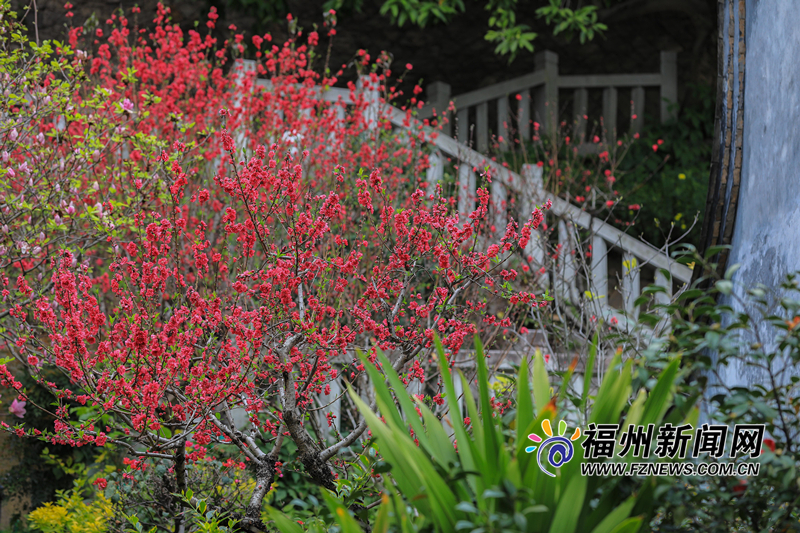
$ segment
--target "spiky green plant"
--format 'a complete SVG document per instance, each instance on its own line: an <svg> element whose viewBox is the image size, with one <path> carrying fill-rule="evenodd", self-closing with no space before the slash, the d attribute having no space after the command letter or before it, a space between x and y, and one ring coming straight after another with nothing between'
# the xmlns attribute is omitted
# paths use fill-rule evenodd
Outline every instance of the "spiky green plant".
<svg viewBox="0 0 800 533"><path fill-rule="evenodd" d="M527 453L528 435L536 431L546 419L554 427L560 405L567 400L562 393L552 398L550 382L541 353L535 353L531 381L528 361L523 359L517 381L516 413L510 431L504 431L503 419L492 409L488 373L481 342L476 338L478 401L473 397L468 381L460 373L457 378L451 373L441 344L436 340L440 372L451 414L440 421L423 402L412 399L384 354L378 352L377 365L360 355L375 387L379 417L352 389L349 393L368 422L381 455L391 466L387 487L393 497L385 497L372 531L418 531L486 533L492 532L611 533L636 532L649 521L657 479L633 480L620 477L584 477L579 466L585 461L582 448L576 440L573 459L556 469L554 478L541 471L533 453ZM596 353L596 340L588 361L582 397L570 399L589 410L588 422L659 425L672 402L672 389L679 372L679 359L672 359L648 394L644 389L632 396L632 359L623 363L619 354L614 357L595 397L590 397L590 382ZM342 531L361 531L343 507L333 499L327 501ZM460 412L454 379L462 379L464 401L470 421L467 426ZM570 380L574 365L565 377L561 389ZM669 418L682 417L687 413L671 413ZM399 494L393 493L392 481Z"/></svg>

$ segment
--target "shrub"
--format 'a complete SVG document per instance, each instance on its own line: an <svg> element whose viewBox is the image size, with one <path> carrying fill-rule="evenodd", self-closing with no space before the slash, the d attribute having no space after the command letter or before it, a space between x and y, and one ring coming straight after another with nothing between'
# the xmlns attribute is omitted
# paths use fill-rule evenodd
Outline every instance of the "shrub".
<svg viewBox="0 0 800 533"><path fill-rule="evenodd" d="M677 120L662 124L654 118L650 119L638 142L633 144L627 157L621 162L618 189L626 205L641 205L640 213L633 213L623 209L619 218L624 222L636 219L638 231L648 242L660 247L667 241L670 234L674 237L687 233L683 241L700 247L699 238L705 207L710 169L712 143L714 136L714 87L698 84L688 87L687 105L679 112ZM657 154L652 151L652 145L658 146Z"/></svg>
<svg viewBox="0 0 800 533"><path fill-rule="evenodd" d="M672 352L683 352L697 378L707 383L704 392L708 422L728 425L739 424L765 424L766 432L762 454L756 459L760 464L760 475L748 478L726 477L695 477L679 479L660 496L662 509L653 527L655 531L685 531L701 528L705 531L725 532L738 531L790 531L797 526L800 500L800 450L797 443L800 432L800 396L798 392L800 361L800 286L797 273L789 275L781 286L772 289L742 286L732 279L737 266L731 266L722 279L715 279L708 291L691 290L686 304L670 306L675 315L673 344L668 349ZM710 258L720 251L720 246L707 251L705 258L697 257L698 265L707 266Z"/></svg>
<svg viewBox="0 0 800 533"><path fill-rule="evenodd" d="M518 171L523 163L536 163L542 166L545 189L577 204L590 213L659 247L679 241L697 245L706 198L714 123L714 88L703 85L691 85L686 99L687 103L679 112L677 119L663 124L655 117L647 117L645 129L635 136L624 134L615 142L608 142L599 124L585 138L599 144L596 152L586 152L576 139L574 124L562 121L555 135L539 135L537 128L532 141L516 139L514 149L500 154L503 161Z"/></svg>
<svg viewBox="0 0 800 533"><path fill-rule="evenodd" d="M104 466L105 459L102 455L97 458L96 463L87 467L84 463L67 464L46 451L43 458L49 462L55 462L67 474L75 476L72 489L57 492L57 502L47 502L27 515L29 526L44 533L104 533L109 530L109 524L113 515L112 502L105 496L106 476L113 471L114 466Z"/></svg>
<svg viewBox="0 0 800 533"><path fill-rule="evenodd" d="M547 473L526 449L530 434L543 428L547 435L554 435L552 428L565 403L575 401L586 407L589 421L623 421L627 424L659 424L671 405L671 390L678 379L679 359L672 360L647 396L643 389L631 395L633 359L623 365L619 354L613 359L597 394L591 397L587 386L580 397L567 399L571 371L564 379L553 397L541 352L535 356L531 383L527 360L523 360L517 380L516 409L502 416L489 392L488 375L481 344L477 341L477 382L479 393L477 406L470 391L470 382L460 375L468 417L462 420L453 376L441 344L438 353L444 400L448 403L450 416L440 421L426 405L404 394L401 381L381 352L374 366L367 357L361 357L375 384L380 417L351 389L351 395L368 421L388 475L384 483L389 492L398 491L411 513L397 509L384 496L384 513L396 520L409 519L411 530L420 531L613 531L636 531L642 523L647 523L657 482L651 478L639 484L620 479L582 476L579 466L585 461L582 448L574 446L574 460L570 461L572 444L544 443L539 446L561 446L561 457L565 460L556 473ZM280 526L282 514L272 513L283 533L291 532L295 526ZM689 405L683 410L672 410L669 420L688 413ZM562 419L557 425L559 435L566 435L567 422ZM388 527L390 518L375 518L375 524L382 523ZM587 383L591 382L592 365L587 368ZM340 526L346 521L338 511ZM629 398L635 398L628 410ZM581 435L576 430L573 441ZM358 517L366 522L366 514Z"/></svg>
<svg viewBox="0 0 800 533"><path fill-rule="evenodd" d="M336 455L359 443L367 424L358 420L348 435L330 440L313 415L332 380L364 381L364 367L352 351L369 344L395 354L398 371L429 356L437 332L450 353L458 352L465 339L477 333L489 338L495 328L517 328L509 318L545 302L522 287L512 265L543 218L542 208L508 224L501 237L487 233L488 191L480 188L478 206L468 220L461 220L439 191L429 195L419 186L429 158L421 149L425 130L394 134L381 105L394 99L387 56L357 55L358 83L348 82L349 110L321 98L322 90L342 81L343 73L332 74L315 48L320 35L296 31L288 42L258 51L254 72L229 63L243 48L239 34L221 50L212 37L193 30L185 37L160 5L153 32L146 36L124 16L114 17L92 37L73 27L66 42L27 43L7 6L2 3L4 82L0 128L0 209L4 215L0 248L3 292L3 350L14 358L14 365L0 364L0 383L30 407L49 411L54 423L46 430L2 422L2 428L18 436L76 447L109 446L125 454L121 483L144 479L142 494L155 493L164 500L151 507L161 527L181 529L187 508L178 494L196 490L192 506L213 496L191 466L220 459L227 470L244 466L254 481L250 494L215 512L234 515L243 527L261 527L261 503L282 469L279 459L284 440L298 446L293 459L318 486L335 488L335 472L348 475ZM14 372L24 371L57 399L52 406L36 404ZM68 385L58 385L45 377L53 368L68 377ZM164 525L163 509L171 509L173 524ZM255 75L268 79L268 87L256 86ZM213 28L216 14L212 8L206 27ZM403 379L421 379L416 369ZM266 39L252 38L259 50Z"/></svg>

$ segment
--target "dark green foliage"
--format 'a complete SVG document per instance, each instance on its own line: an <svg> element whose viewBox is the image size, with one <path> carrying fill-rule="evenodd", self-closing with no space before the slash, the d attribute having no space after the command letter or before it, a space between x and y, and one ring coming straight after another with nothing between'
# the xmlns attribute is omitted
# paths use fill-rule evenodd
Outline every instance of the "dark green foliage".
<svg viewBox="0 0 800 533"><path fill-rule="evenodd" d="M623 364L618 353L612 360L597 393L573 398L566 392L553 397L543 357L539 351L530 365L523 359L516 385L515 408L505 413L495 408L489 387L488 371L480 342L476 339L478 397L474 399L464 375L451 373L442 345L437 342L439 370L450 414L440 420L423 402L415 403L383 354L378 352L376 364L362 355L362 361L375 385L380 419L352 389L351 397L367 419L381 457L390 475L385 479L383 504L374 519L374 531L447 532L464 530L476 533L495 531L568 533L572 531L605 532L636 531L650 513L656 480L589 477L580 474L580 465L586 461L576 441L573 461L563 464L555 477L547 477L524 447L530 442L526 436L548 426L566 436L567 423L556 421L566 416L567 404L590 403L590 420L618 421L635 424L659 423L671 404L673 384L678 381L679 357L669 360L647 396L644 389L632 389L633 359ZM349 501L328 503L340 530L358 532L347 510ZM282 532L289 533L303 531L282 514L270 511L270 515ZM456 395L456 380L461 382L468 419L462 419ZM555 387L563 392L572 375L570 371ZM319 530L320 524L307 525L309 531Z"/></svg>
<svg viewBox="0 0 800 533"><path fill-rule="evenodd" d="M0 477L0 483L4 488L4 499L21 498L24 502L29 496L30 504L25 511L33 510L45 502L53 500L57 490L67 490L73 486L73 477L65 473L56 461L44 461L42 457L45 450L57 459L67 464L80 463L92 464L98 451L95 447L74 448L70 446L49 444L38 440L28 439L8 438L4 441L10 448L9 455L16 457L18 462L15 466ZM43 387L39 385L26 373L20 373L19 378L28 393L29 399L39 405L48 406L55 402L53 396ZM43 431L52 429L53 419L40 410L28 406L24 421L26 426ZM67 379L59 372L48 372L47 379L61 387L67 385ZM9 396L4 398L3 407L7 406L13 398Z"/></svg>
<svg viewBox="0 0 800 533"><path fill-rule="evenodd" d="M646 241L657 246L664 245L673 223L672 239L681 235L690 229L696 215L701 215L684 242L698 244L708 187L714 127L714 95L712 86L695 85L691 86L687 105L680 111L678 120L663 124L659 124L657 117L647 117L645 123L649 125L644 130L639 141L632 144L629 152L620 165L620 175L616 187L623 199L623 205L619 218L623 221L637 220L633 233L643 235ZM624 208L632 204L641 204L641 211L637 214ZM652 149L653 145L659 146L656 154ZM659 138L664 144L657 145Z"/></svg>
<svg viewBox="0 0 800 533"><path fill-rule="evenodd" d="M707 291L669 307L676 318L670 351L684 351L699 382L709 381L704 391L710 422L726 424L765 424L767 432L767 440L757 461L762 465L759 475L748 479L732 477L696 477L679 479L671 486L666 486L658 496L663 510L654 525L655 531L709 531L723 533L738 531L797 531L800 518L800 382L800 282L797 274L788 276L782 286L771 290L761 287L741 287L733 278L735 265ZM712 249L706 252L706 260L719 251ZM752 377L744 379L745 372Z"/></svg>

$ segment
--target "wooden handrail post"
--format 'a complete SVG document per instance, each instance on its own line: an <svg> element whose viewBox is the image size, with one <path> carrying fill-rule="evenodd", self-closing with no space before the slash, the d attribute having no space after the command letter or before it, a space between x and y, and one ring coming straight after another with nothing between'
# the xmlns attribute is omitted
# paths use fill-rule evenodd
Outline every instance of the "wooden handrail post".
<svg viewBox="0 0 800 533"><path fill-rule="evenodd" d="M644 126L644 117L645 95L645 88L641 87L636 87L631 90L631 111L630 134L633 135L641 132Z"/></svg>
<svg viewBox="0 0 800 533"><path fill-rule="evenodd" d="M359 91L363 91L364 97L368 104L364 117L367 122L368 128L370 130L375 130L378 125L378 112L380 104L380 95L378 90L371 81L369 76L360 76L357 83L357 88Z"/></svg>
<svg viewBox="0 0 800 533"><path fill-rule="evenodd" d="M506 227L508 223L507 208L507 195L506 186L498 179L492 179L491 191L494 214L493 224L495 228L495 233L500 239L505 233Z"/></svg>
<svg viewBox="0 0 800 533"><path fill-rule="evenodd" d="M241 88L242 84L249 74L255 72L257 68L257 63L253 60L237 59L232 73L236 83L237 88ZM237 93L235 100L237 106L241 101L241 95ZM253 88L255 88L256 83L254 78Z"/></svg>
<svg viewBox="0 0 800 533"><path fill-rule="evenodd" d="M530 89L525 89L520 94L520 99L518 103L517 124L519 135L523 144L530 142L530 123L531 119L530 110Z"/></svg>
<svg viewBox="0 0 800 533"><path fill-rule="evenodd" d="M500 149L504 151L508 149L509 143L508 134L509 130L508 126L509 114L508 96L504 96L496 100L497 110L497 133Z"/></svg>
<svg viewBox="0 0 800 533"><path fill-rule="evenodd" d="M523 190L523 208L526 212L522 213L526 220L531 213L535 204L544 201L541 195L545 194L543 180L543 167L533 164L523 164L521 171L521 175L524 179Z"/></svg>
<svg viewBox="0 0 800 533"><path fill-rule="evenodd" d="M634 319L638 316L638 307L634 306L634 302L640 295L640 277L641 269L637 258L631 253L626 251L623 255L622 293L625 311Z"/></svg>
<svg viewBox="0 0 800 533"><path fill-rule="evenodd" d="M561 297L576 305L578 304L578 293L576 281L577 270L575 264L575 259L573 253L575 250L575 240L573 235L574 229L571 222L560 220L558 223L558 239L560 248L558 256L559 262L556 280L556 286Z"/></svg>
<svg viewBox="0 0 800 533"><path fill-rule="evenodd" d="M536 119L541 122L541 128L547 133L554 133L558 125L558 112L559 108L558 95L558 55L551 51L543 51L536 54L534 58L536 70L540 70L544 72L544 84L536 89L535 100Z"/></svg>
<svg viewBox="0 0 800 533"><path fill-rule="evenodd" d="M459 142L465 145L469 145L470 143L469 134L470 136L469 127L469 108L457 109L456 120L456 137Z"/></svg>
<svg viewBox="0 0 800 533"><path fill-rule="evenodd" d="M435 194L436 186L443 178L444 166L444 156L439 150L435 150L429 157L430 166L427 170L426 177L427 183L426 196L429 198Z"/></svg>
<svg viewBox="0 0 800 533"><path fill-rule="evenodd" d="M234 107L240 107L243 97L243 85L248 76L256 71L257 67L256 61L252 60L243 60L241 59L236 61L233 71L235 82L237 89L237 93L234 98ZM235 144L238 151L246 148L246 136L244 130L244 124L242 124L234 134ZM255 78L251 90L255 90Z"/></svg>
<svg viewBox="0 0 800 533"><path fill-rule="evenodd" d="M592 286L590 290L592 295L592 300L596 302L596 306L600 309L608 305L608 256L607 244L603 238L595 234L592 238L591 263L591 270Z"/></svg>
<svg viewBox="0 0 800 533"><path fill-rule="evenodd" d="M605 130L607 142L610 143L616 139L617 125L617 111L618 93L616 88L612 87L609 87L603 90L603 125Z"/></svg>
<svg viewBox="0 0 800 533"><path fill-rule="evenodd" d="M482 102L476 106L476 148L479 153L484 154L488 153L489 143L488 118L488 102Z"/></svg>
<svg viewBox="0 0 800 533"><path fill-rule="evenodd" d="M532 164L524 164L521 173L523 180L522 186L520 224L525 224L531 215L536 204L543 200L540 195L544 194L543 177L543 168ZM531 237L525 248L525 257L536 266L534 270L545 266L545 248L546 244L538 228L536 231L532 231ZM549 287L549 277L545 274L540 279L539 284L544 288Z"/></svg>
<svg viewBox="0 0 800 533"><path fill-rule="evenodd" d="M461 161L459 165L458 174L459 172L458 207L459 213L464 222L469 214L475 210L477 182L476 174L472 169L469 163Z"/></svg>
<svg viewBox="0 0 800 533"><path fill-rule="evenodd" d="M658 292L654 294L654 297L656 304L669 305L672 299L672 281L665 276L661 269L656 269L655 276L655 285L662 287L667 291L665 292ZM672 322L671 317L667 315L666 320L665 329L671 330ZM665 314L663 310L659 310L658 314L663 317Z"/></svg>
<svg viewBox="0 0 800 533"><path fill-rule="evenodd" d="M655 299L657 303L666 305L670 303L672 296L672 283L664 274L660 269L656 269L655 278L655 285L662 287L667 291L664 293L659 292L655 294Z"/></svg>
<svg viewBox="0 0 800 533"><path fill-rule="evenodd" d="M344 127L346 116L346 106L339 102L337 102L332 105L334 114L335 112L336 122L336 127L339 128L344 129ZM330 134L329 138L334 146L337 146L341 140L335 131Z"/></svg>
<svg viewBox="0 0 800 533"><path fill-rule="evenodd" d="M450 122L444 123L445 119L448 115L448 110L451 97L451 86L445 82L437 81L426 86L426 94L428 102L433 105L439 122L442 126L442 132L446 135L450 136L452 131Z"/></svg>
<svg viewBox="0 0 800 533"><path fill-rule="evenodd" d="M575 123L575 129L574 133L575 143L579 144L583 143L586 134L588 110L588 91L584 88L579 88L574 91L573 106L573 112Z"/></svg>
<svg viewBox="0 0 800 533"><path fill-rule="evenodd" d="M665 51L660 52L661 76L661 86L660 90L661 106L661 119L662 123L676 119L676 110L669 111L670 106L676 104L678 99L677 90L677 52Z"/></svg>

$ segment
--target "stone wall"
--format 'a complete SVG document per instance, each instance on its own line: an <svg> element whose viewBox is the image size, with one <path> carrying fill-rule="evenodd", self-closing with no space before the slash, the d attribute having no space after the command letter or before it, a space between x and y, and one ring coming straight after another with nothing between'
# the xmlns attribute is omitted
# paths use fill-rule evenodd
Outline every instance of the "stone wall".
<svg viewBox="0 0 800 533"><path fill-rule="evenodd" d="M745 290L758 284L774 287L779 286L788 273L800 270L800 125L800 62L797 58L800 51L800 7L795 0L746 0L746 64L743 96L736 93L736 98L744 98L744 125L741 180L731 250L727 265L742 264L734 276L736 295L744 296ZM760 381L761 377L751 368L741 365L728 368L723 380L730 385L740 384L745 385ZM767 339L775 335L763 327L761 332Z"/></svg>

